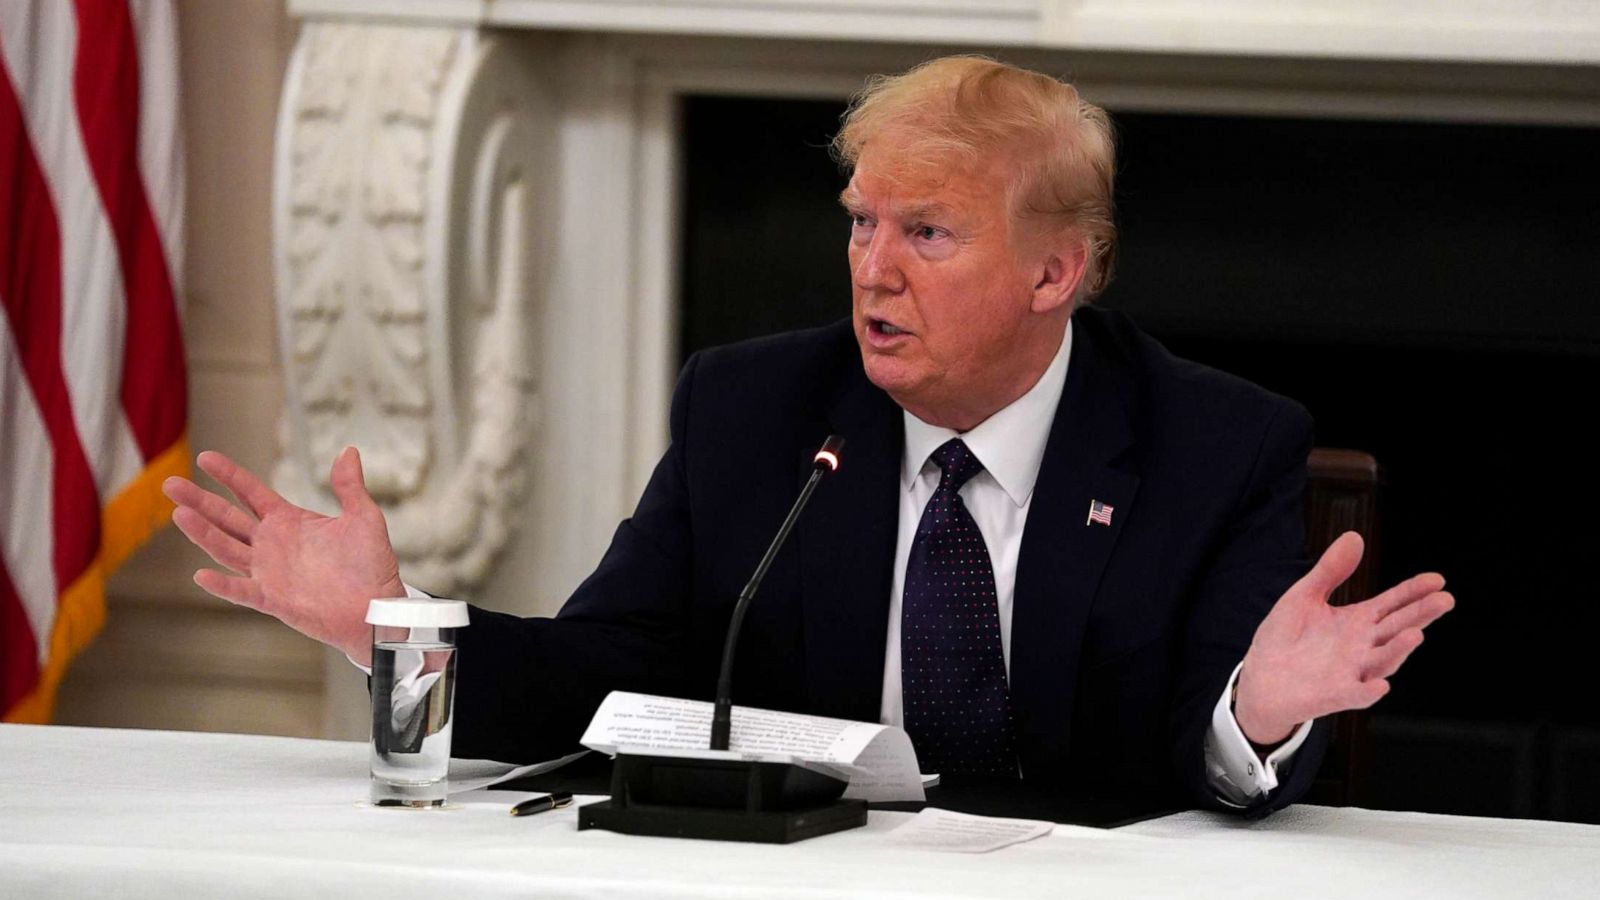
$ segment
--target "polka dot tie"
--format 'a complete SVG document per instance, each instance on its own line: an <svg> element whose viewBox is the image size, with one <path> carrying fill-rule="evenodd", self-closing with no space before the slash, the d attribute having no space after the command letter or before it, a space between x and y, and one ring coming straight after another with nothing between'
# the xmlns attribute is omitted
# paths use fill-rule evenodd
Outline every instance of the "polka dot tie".
<svg viewBox="0 0 1600 900"><path fill-rule="evenodd" d="M903 595L901 639L905 727L913 741L921 769L926 773L1014 776L1017 772L1017 758L998 614L993 568L984 540L958 492L983 466L960 439L951 439L931 455L942 471L941 480L925 509L910 552Z"/></svg>

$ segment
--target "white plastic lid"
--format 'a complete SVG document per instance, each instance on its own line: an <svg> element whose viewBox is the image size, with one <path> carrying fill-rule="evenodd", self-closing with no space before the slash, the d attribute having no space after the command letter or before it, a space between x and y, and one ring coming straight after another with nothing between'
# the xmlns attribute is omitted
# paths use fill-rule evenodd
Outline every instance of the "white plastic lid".
<svg viewBox="0 0 1600 900"><path fill-rule="evenodd" d="M369 606L365 621L373 625L411 628L416 627L456 628L469 625L467 605L462 601L431 598L376 598L369 601Z"/></svg>

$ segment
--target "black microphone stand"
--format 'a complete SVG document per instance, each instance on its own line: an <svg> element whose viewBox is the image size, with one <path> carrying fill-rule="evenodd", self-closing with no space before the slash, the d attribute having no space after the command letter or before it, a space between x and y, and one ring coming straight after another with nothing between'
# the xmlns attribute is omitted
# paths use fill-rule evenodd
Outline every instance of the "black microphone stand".
<svg viewBox="0 0 1600 900"><path fill-rule="evenodd" d="M611 800L580 807L578 829L599 828L623 833L773 843L787 843L864 825L868 815L865 801L840 799L848 783L841 779L794 764L740 759L728 753L731 730L731 673L739 632L747 609L767 571L824 474L837 470L843 438L831 435L814 457L814 470L735 604L726 638L713 713L710 750L719 754L707 758L619 753L613 762Z"/></svg>
<svg viewBox="0 0 1600 900"><path fill-rule="evenodd" d="M746 611L766 573L824 474L836 470L838 463L838 450L842 447L843 439L837 436L830 436L815 456L811 474L755 571L740 594L733 611L726 637L715 697L710 746L711 750L728 750L731 730L731 676L738 638Z"/></svg>

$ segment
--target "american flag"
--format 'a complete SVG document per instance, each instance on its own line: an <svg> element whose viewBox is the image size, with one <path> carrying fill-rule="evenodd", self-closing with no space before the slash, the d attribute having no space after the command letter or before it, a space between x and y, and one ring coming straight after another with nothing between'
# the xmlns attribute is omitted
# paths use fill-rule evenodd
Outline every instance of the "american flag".
<svg viewBox="0 0 1600 900"><path fill-rule="evenodd" d="M1111 526L1113 509L1108 505L1097 500L1091 500L1088 517L1085 524L1096 523L1107 526Z"/></svg>
<svg viewBox="0 0 1600 900"><path fill-rule="evenodd" d="M171 512L158 487L164 477L187 472L185 367L174 278L180 254L183 185L178 116L177 25L170 0L0 0L0 711L5 721L48 722L67 662L90 641L104 620L104 580Z"/></svg>

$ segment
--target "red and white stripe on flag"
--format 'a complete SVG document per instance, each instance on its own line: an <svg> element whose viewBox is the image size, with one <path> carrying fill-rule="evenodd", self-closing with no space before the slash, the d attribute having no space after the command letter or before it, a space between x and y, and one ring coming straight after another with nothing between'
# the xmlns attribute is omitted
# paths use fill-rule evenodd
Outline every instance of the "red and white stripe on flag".
<svg viewBox="0 0 1600 900"><path fill-rule="evenodd" d="M97 633L104 619L104 578L171 515L160 489L163 477L187 472L187 390L175 277L179 268L183 186L178 119L177 28L170 0L3 0L0 4L0 711L5 721L48 722L66 663Z"/></svg>

